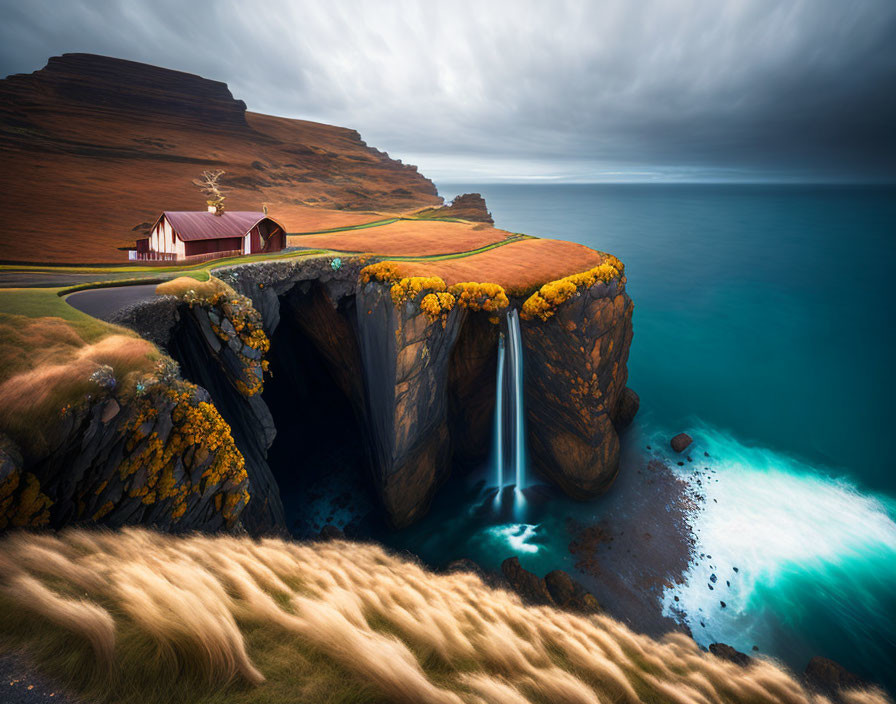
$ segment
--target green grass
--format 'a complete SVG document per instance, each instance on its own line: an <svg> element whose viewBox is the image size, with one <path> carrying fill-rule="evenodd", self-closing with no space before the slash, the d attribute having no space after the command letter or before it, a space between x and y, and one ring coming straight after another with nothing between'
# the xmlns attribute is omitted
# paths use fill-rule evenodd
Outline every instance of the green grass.
<svg viewBox="0 0 896 704"><path fill-rule="evenodd" d="M482 253L505 245L528 239L538 239L532 236L515 233L512 237L471 250L431 255L413 256L380 254L373 252L334 249L324 250L326 252L348 256L359 256L365 254L381 260L414 262L423 261L442 261L467 257Z"/></svg>
<svg viewBox="0 0 896 704"><path fill-rule="evenodd" d="M220 683L210 684L200 672L191 672L183 667L190 662L181 658L165 667L164 657L150 640L134 626L126 623L119 631L116 651L117 667L108 677L97 676L95 658L88 642L78 637L67 637L45 621L31 625L28 613L17 619L13 611L5 611L6 618L0 628L4 633L5 649L17 654L27 653L49 679L93 702L139 702L143 704L261 704L291 702L314 702L318 704L372 704L386 701L374 688L361 682L353 673L305 645L300 637L258 623L240 623L248 651L256 664L266 677L266 681L258 686L235 683L221 687ZM27 639L13 635L31 630Z"/></svg>
<svg viewBox="0 0 896 704"><path fill-rule="evenodd" d="M77 310L65 302L65 296L74 292L98 288L114 287L162 282L182 276L192 277L199 281L207 281L213 274L214 270L237 264L297 258L313 258L319 256L358 256L369 253L374 258L401 261L443 261L471 256L531 237L517 233L512 238L489 244L473 250L424 256L392 256L373 253L330 249L310 249L271 255L265 254L235 257L181 267L138 267L123 269L119 267L61 267L19 266L1 265L0 270L33 271L66 271L79 274L112 272L158 274L158 276L135 277L104 281L100 280L60 287L30 288L0 288L0 313L33 318L47 316L59 317L73 324L88 342L118 329Z"/></svg>
<svg viewBox="0 0 896 704"><path fill-rule="evenodd" d="M148 278L163 280L189 275L200 280L207 280L210 270L234 264L307 256L324 250L303 250L272 254L260 254L229 257L193 264L166 266L154 266L82 265L65 266L0 264L0 272L16 272L88 274L145 274L149 276L125 278L102 282L104 286L116 283L145 283Z"/></svg>
<svg viewBox="0 0 896 704"><path fill-rule="evenodd" d="M413 219L415 218L397 217L393 217L362 224L311 231L295 233L287 233L287 237L294 236L302 236L334 233L338 232L365 229L391 224L403 219Z"/></svg>
<svg viewBox="0 0 896 704"><path fill-rule="evenodd" d="M215 260L203 264L180 268L170 267L164 269L165 276L91 281L55 289L63 296L80 291L101 288L106 288L153 283L160 283L184 276L193 278L200 282L209 280L215 270L232 265L293 258L311 258L317 255L327 254L330 250L312 249L289 252L274 255L264 254L234 257Z"/></svg>
<svg viewBox="0 0 896 704"><path fill-rule="evenodd" d="M17 289L0 289L0 315L18 315L30 318L49 317L58 317L71 323L85 341L92 342L112 332L122 332L120 329L90 316L67 304L60 294L65 290L58 288L21 288Z"/></svg>

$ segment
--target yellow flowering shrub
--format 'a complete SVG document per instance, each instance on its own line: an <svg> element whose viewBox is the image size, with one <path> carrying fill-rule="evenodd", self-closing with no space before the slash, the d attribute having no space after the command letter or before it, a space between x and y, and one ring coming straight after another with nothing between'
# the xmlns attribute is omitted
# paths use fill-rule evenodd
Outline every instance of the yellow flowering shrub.
<svg viewBox="0 0 896 704"><path fill-rule="evenodd" d="M406 301L414 301L419 295L425 291L436 292L444 292L446 289L446 283L439 277L405 277L392 285L390 292L393 303L396 305Z"/></svg>
<svg viewBox="0 0 896 704"><path fill-rule="evenodd" d="M623 275L624 267L621 261L612 255L607 255L606 259L599 265L587 271L579 273L545 284L524 302L521 315L525 319L539 318L544 321L553 316L557 307L575 295L579 289L586 289L599 282L607 283Z"/></svg>
<svg viewBox="0 0 896 704"><path fill-rule="evenodd" d="M264 331L262 318L248 297L238 294L231 286L213 276L206 282L198 282L187 277L181 277L157 286L157 293L161 293L178 296L192 307L198 305L208 309L214 308L231 323L241 343L245 346L261 352L262 356L270 350L270 342ZM244 370L243 379L236 379L235 384L240 393L248 397L260 393L263 389L262 377L256 374L257 368L267 371L263 359L257 360L238 354ZM211 327L217 337L227 343L233 335L212 321Z"/></svg>
<svg viewBox="0 0 896 704"><path fill-rule="evenodd" d="M390 293L393 304L398 305L405 302L417 300L423 294L420 304L421 309L434 321L442 317L443 325L448 313L456 304L471 311L484 311L492 314L488 319L496 324L499 320L497 313L509 307L509 300L505 289L497 283L462 282L447 287L443 278L436 276L403 276L398 264L394 262L380 262L361 269L360 283L365 284L372 281L391 285Z"/></svg>
<svg viewBox="0 0 896 704"><path fill-rule="evenodd" d="M244 459L233 440L230 427L211 403L195 401L191 384L182 382L161 392L173 406L171 410L172 430L164 443L155 431L145 435L142 426L159 415L157 409L147 400L126 429L130 434L126 447L128 456L118 467L119 478L126 483L128 495L148 504L171 499L171 515L175 522L186 513L188 497L192 494L203 494L211 487L224 494L223 515L228 525L232 525L241 509L249 500L247 476ZM195 483L191 480L191 466L200 465L213 455L213 459L204 470L199 481Z"/></svg>
<svg viewBox="0 0 896 704"><path fill-rule="evenodd" d="M495 313L508 307L509 300L504 289L500 285L492 283L462 282L451 286L448 290L456 299L458 304L469 310Z"/></svg>
<svg viewBox="0 0 896 704"><path fill-rule="evenodd" d="M435 322L436 320L441 319L443 328L445 327L448 313L453 309L456 301L455 296L447 292L438 292L428 294L421 299L420 307L423 312L427 314L431 321Z"/></svg>
<svg viewBox="0 0 896 704"><path fill-rule="evenodd" d="M385 262L381 262L364 267L360 272L359 279L361 284L364 285L373 281L392 284L402 278L398 265L393 262Z"/></svg>
<svg viewBox="0 0 896 704"><path fill-rule="evenodd" d="M34 475L28 472L23 473L16 469L5 476L0 482L0 530L12 527L38 527L47 525L49 521L49 508L53 503L41 490L40 483Z"/></svg>

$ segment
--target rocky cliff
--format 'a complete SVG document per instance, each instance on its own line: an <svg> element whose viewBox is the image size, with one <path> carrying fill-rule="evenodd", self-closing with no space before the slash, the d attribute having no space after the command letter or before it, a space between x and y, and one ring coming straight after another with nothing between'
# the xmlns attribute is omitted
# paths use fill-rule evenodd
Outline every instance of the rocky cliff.
<svg viewBox="0 0 896 704"><path fill-rule="evenodd" d="M637 410L637 396L627 388L627 360L632 337L632 301L626 293L624 275L606 282L597 281L556 307L554 314L545 320L535 317L523 322L523 339L526 353L525 380L531 458L538 469L575 498L589 498L607 489L618 472L620 448L617 431L628 425Z"/></svg>
<svg viewBox="0 0 896 704"><path fill-rule="evenodd" d="M174 378L165 378L147 386L142 396L124 398L112 392L95 393L83 403L62 412L60 420L49 427L49 443L44 453L23 453L9 437L0 436L0 528L49 526L55 528L82 523L100 523L111 527L140 523L175 532L199 529L211 531L234 528L249 499L249 483L241 454L206 391Z"/></svg>
<svg viewBox="0 0 896 704"><path fill-rule="evenodd" d="M463 463L485 459L492 440L499 335L506 334L506 312L514 307L521 310L528 440L533 468L575 497L584 498L607 490L619 467L618 431L637 410L636 396L625 388L632 310L620 261L605 254L591 270L543 285L526 298L509 297L499 284L466 282L448 285L439 277L403 277L400 262L369 263L367 257L319 254L220 268L208 283L186 278L160 285L158 297L124 310L116 320L163 348L179 365L127 392L123 383L98 378L85 397L48 426L50 439L41 452L19 453L14 443L4 448L0 501L8 524L149 523L171 530L235 527L238 519L254 535L289 529L280 489L309 473L311 456L336 463L340 445L353 438L364 445L368 460L350 470L364 473L392 525L405 527L423 515L439 486ZM268 454L278 434L299 444L275 461ZM345 410L335 415L322 395L345 398ZM322 366L309 366L310 353Z"/></svg>
<svg viewBox="0 0 896 704"><path fill-rule="evenodd" d="M492 216L488 209L484 198L478 193L469 193L456 196L449 205L437 208L428 209L423 213L425 217L438 218L457 218L470 221L494 224Z"/></svg>
<svg viewBox="0 0 896 704"><path fill-rule="evenodd" d="M303 369L295 366L291 350L277 344L298 344L296 335L319 352L333 381L332 392L346 396L354 418L333 419L339 424L355 423L368 450L370 479L393 526L405 526L421 516L458 461L484 458L490 446L494 412L497 345L506 310L517 305L523 309L528 437L534 468L580 499L607 490L619 468L618 432L637 411L636 396L626 388L626 361L631 338L631 306L619 261L608 256L603 277L579 277L566 298L551 296L548 285L524 300L507 298L501 286L469 283L447 287L439 277L401 278L389 262L364 267L363 259L321 255L302 259L235 266L218 272L243 302L251 301L252 313L273 342L268 357L276 358L278 371L265 385L279 385L298 405L316 402L301 395ZM299 416L269 413L264 394L253 394L243 380L254 361L240 342L221 342L236 307L228 299L198 306L182 299L177 318L159 338L157 310L165 304L161 299L132 309L119 321L156 338L180 363L186 377L209 390L245 457L253 499L243 516L248 529L258 532L283 528L278 484L283 467L269 467L267 452L275 433L290 433ZM287 471L301 473L303 448ZM289 327L292 338L281 335Z"/></svg>
<svg viewBox="0 0 896 704"><path fill-rule="evenodd" d="M32 74L13 75L0 83L0 88L8 111L14 106L25 113L50 109L53 104L66 106L75 120L80 116L97 117L101 115L119 116L128 115L133 119L165 120L192 123L203 129L247 129L245 102L234 99L226 84L186 73L120 59L89 54L66 54L50 58L43 69Z"/></svg>

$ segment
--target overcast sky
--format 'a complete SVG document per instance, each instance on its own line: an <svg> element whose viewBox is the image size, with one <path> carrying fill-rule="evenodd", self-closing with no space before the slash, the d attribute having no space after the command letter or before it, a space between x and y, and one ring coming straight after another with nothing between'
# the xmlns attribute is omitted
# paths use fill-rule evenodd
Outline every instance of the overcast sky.
<svg viewBox="0 0 896 704"><path fill-rule="evenodd" d="M254 111L321 121L357 128L368 143L413 164L437 182L533 179L580 181L631 180L896 180L896 0L619 0L584 2L553 0L403 2L340 0L200 1L0 0L0 71L3 75L38 70L49 56L69 52L90 52L137 60L221 80Z"/></svg>

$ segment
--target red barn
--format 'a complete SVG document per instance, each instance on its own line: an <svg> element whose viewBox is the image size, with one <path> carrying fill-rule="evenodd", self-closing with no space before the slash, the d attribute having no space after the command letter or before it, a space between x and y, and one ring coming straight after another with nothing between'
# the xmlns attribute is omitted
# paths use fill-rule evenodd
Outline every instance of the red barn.
<svg viewBox="0 0 896 704"><path fill-rule="evenodd" d="M174 261L211 259L234 255L278 252L286 247L286 234L282 226L263 212L227 211L217 214L211 211L164 211L153 226L150 236L137 241L136 259Z"/></svg>

